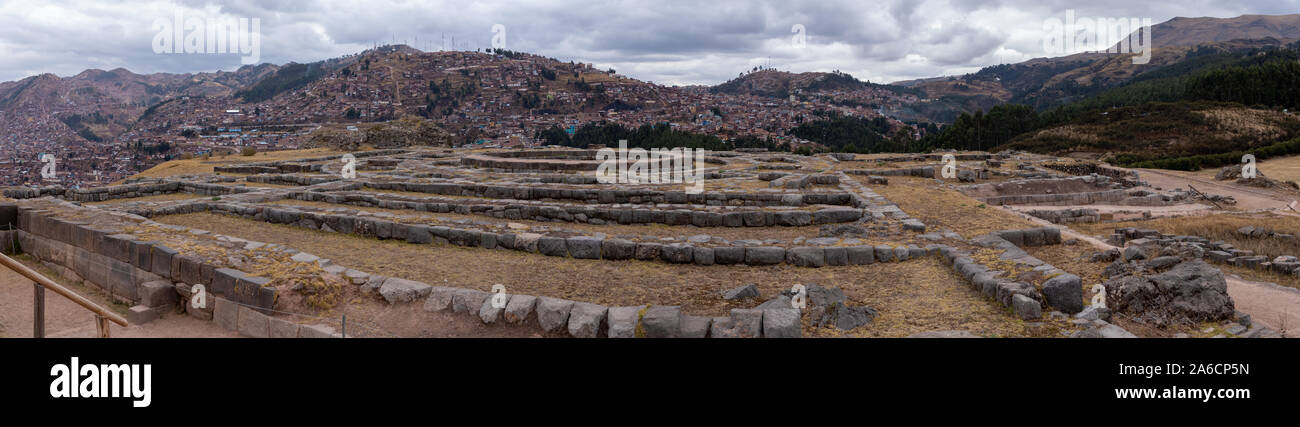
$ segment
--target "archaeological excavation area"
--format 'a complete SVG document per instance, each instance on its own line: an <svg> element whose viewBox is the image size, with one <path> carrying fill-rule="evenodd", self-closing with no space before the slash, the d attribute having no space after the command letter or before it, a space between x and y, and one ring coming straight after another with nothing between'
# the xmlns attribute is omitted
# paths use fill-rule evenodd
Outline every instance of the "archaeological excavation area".
<svg viewBox="0 0 1300 427"><path fill-rule="evenodd" d="M549 148L532 150L395 149L354 152L356 177L345 177L343 153L268 162L223 162L205 173L133 178L109 187L70 189L55 186L5 189L0 221L13 226L0 233L4 249L66 280L95 288L123 307L132 325L192 318L244 337L543 337L610 338L977 337L1267 337L1287 335L1285 309L1233 298L1247 284L1267 281L1276 295L1293 295L1300 268L1292 218L1276 211L1240 209L1234 196L1196 180L1192 188L1149 183L1145 172L1019 152L804 156L757 151L709 152L696 171L704 180L702 192L682 183L618 184L597 180L595 151ZM1217 224L1198 236L1185 228L1198 221Z"/></svg>

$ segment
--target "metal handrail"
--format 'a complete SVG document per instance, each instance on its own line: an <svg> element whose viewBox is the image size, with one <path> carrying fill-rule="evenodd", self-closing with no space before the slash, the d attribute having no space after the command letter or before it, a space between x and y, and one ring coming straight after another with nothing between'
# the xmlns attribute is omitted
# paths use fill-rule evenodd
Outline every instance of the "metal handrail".
<svg viewBox="0 0 1300 427"><path fill-rule="evenodd" d="M123 317L70 290L4 254L0 254L0 264L33 281L40 287L51 290L71 300L81 306L95 313L100 337L108 337L108 326L105 319L124 327L128 326L127 320ZM39 323L43 319L35 319Z"/></svg>

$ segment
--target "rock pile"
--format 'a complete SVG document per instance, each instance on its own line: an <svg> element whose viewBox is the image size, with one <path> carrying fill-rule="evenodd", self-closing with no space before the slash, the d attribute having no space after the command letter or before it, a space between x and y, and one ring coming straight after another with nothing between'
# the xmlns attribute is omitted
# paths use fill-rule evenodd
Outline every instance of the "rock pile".
<svg viewBox="0 0 1300 427"><path fill-rule="evenodd" d="M1226 282L1222 272L1200 260L1179 262L1164 272L1155 272L1166 267L1171 260L1163 257L1151 261L1145 266L1152 274L1141 275L1136 272L1123 271L1104 284L1107 291L1107 305L1117 312L1131 314L1136 321L1161 326L1230 320L1234 314L1234 302L1227 292Z"/></svg>

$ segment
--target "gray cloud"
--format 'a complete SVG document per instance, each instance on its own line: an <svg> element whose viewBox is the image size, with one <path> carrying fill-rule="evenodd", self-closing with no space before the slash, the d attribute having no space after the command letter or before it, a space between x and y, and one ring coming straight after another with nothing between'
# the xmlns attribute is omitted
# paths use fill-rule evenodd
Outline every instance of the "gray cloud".
<svg viewBox="0 0 1300 427"><path fill-rule="evenodd" d="M405 42L426 50L445 48L470 49L490 47L493 24L506 25L508 48L614 68L633 77L668 84L716 84L756 65L772 65L789 71L845 71L873 81L889 81L974 71L985 66L1043 56L1040 42L1043 19L1063 17L1066 9L1075 9L1080 16L1140 17L1159 22L1178 16L1230 17L1245 14L1283 14L1300 10L1300 0L1249 0L1230 2L1203 0L1099 0L1082 4L1073 0L827 0L823 1L739 0L687 1L678 0L593 2L576 0L474 1L204 0L126 0L111 3L70 0L53 0L35 4L22 0L0 0L0 82L48 72L66 76L90 68L126 68L139 73L231 70L241 66L239 55L159 55L150 49L155 18L171 18L178 9L188 16L257 18L261 21L262 61L276 63L313 61L357 52L378 43ZM796 23L806 27L807 46L795 48L790 28Z"/></svg>

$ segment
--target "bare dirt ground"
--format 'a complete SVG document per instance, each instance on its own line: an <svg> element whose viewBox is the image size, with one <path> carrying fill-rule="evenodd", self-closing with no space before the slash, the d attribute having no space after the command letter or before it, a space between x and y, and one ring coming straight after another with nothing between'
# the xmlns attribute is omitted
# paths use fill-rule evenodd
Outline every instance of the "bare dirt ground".
<svg viewBox="0 0 1300 427"><path fill-rule="evenodd" d="M1237 310L1250 314L1253 321L1280 332L1287 337L1300 337L1300 328L1295 327L1300 324L1300 291L1274 284L1247 280L1235 275L1225 274L1229 294L1233 299ZM1063 239L1077 239L1101 250L1105 250L1116 247L1098 239L1075 231L1065 226L1053 224L1043 220L1023 215L1028 219L1043 225L1061 227Z"/></svg>
<svg viewBox="0 0 1300 427"><path fill-rule="evenodd" d="M1137 169L1142 179L1152 186L1167 189L1179 188L1186 189L1189 184L1202 192L1214 195L1232 196L1238 202L1233 208L1237 210L1251 211L1258 210L1288 210L1285 206L1295 200L1294 196L1278 191L1234 185L1229 183L1217 181L1191 173L1165 170Z"/></svg>
<svg viewBox="0 0 1300 427"><path fill-rule="evenodd" d="M0 337L33 337L33 286L31 281L6 268L0 268ZM221 328L210 322L202 321L185 315L168 313L162 318L144 325L134 325L124 328L115 324L111 324L110 335L114 337L143 338L168 337L176 338L189 337L233 337L238 335ZM48 289L45 293L45 335L50 338L64 338L69 337L90 338L96 335L94 313ZM87 298L124 315L126 307L111 302L107 296L80 285L74 285L54 276L42 267L29 262L24 263Z"/></svg>

